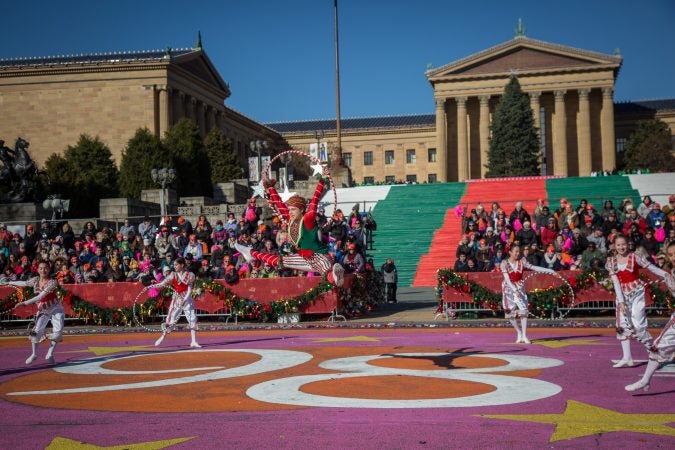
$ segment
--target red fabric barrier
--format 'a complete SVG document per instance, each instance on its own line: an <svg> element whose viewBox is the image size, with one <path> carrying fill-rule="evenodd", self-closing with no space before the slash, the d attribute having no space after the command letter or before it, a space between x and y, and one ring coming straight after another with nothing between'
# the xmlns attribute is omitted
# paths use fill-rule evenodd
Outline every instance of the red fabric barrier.
<svg viewBox="0 0 675 450"><path fill-rule="evenodd" d="M322 281L322 277L283 277L285 278L243 279L233 285L226 284L224 280L215 280L225 286L237 296L265 304L285 298L290 298L298 296L317 286ZM108 309L130 307L144 286L140 283L116 282L112 283L78 284L64 285L63 288L70 293L97 306ZM301 312L306 313L329 313L338 307L339 295L336 289L331 289L308 304ZM210 293L206 292L196 298L195 305L197 310L213 313L223 309L223 303L217 296ZM13 311L12 315L22 318L28 318L35 314L35 305L21 306ZM5 298L13 293L15 289L8 287L0 287L0 298ZM353 275L346 275L343 288L349 289L353 281ZM70 306L67 302L64 306L67 316L73 316Z"/></svg>
<svg viewBox="0 0 675 450"><path fill-rule="evenodd" d="M501 293L501 284L504 279L502 273L498 272L472 272L459 274L464 278L478 284L496 293ZM613 290L609 291L599 284L595 283L590 287L575 293L575 304L577 305L588 302L595 301L615 301L615 295ZM530 277L526 283L526 291L530 292L536 289L546 289L563 285L562 280L552 276L543 275ZM472 294L461 292L452 287L445 287L443 291L442 301L450 303L465 302L473 303L473 298ZM581 272L575 271L559 271L558 274L567 280L578 277ZM641 273L645 275L650 279L657 279L658 277L644 269L640 269ZM525 272L526 276L532 272ZM647 304L652 303L648 300Z"/></svg>

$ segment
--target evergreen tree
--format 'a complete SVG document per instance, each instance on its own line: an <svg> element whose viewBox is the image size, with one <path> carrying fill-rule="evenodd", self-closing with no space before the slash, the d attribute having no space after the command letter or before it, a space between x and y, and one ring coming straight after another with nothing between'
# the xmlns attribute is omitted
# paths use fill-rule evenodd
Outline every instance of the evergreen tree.
<svg viewBox="0 0 675 450"><path fill-rule="evenodd" d="M236 153L234 152L231 144L218 128L214 127L205 138L204 144L209 162L210 174L212 183L227 182L241 177L241 168Z"/></svg>
<svg viewBox="0 0 675 450"><path fill-rule="evenodd" d="M672 144L670 131L667 124L660 119L640 121L638 127L631 135L626 145L623 160L626 169L630 170L645 169L655 172L670 172L675 171L675 158L672 153Z"/></svg>
<svg viewBox="0 0 675 450"><path fill-rule="evenodd" d="M103 198L114 198L118 196L118 171L113 160L111 151L98 137L92 138L86 135L81 135L76 145L67 147L62 156L54 154L50 156L46 162L46 169L54 189L58 189L63 198L71 199L69 215L76 217L99 217L99 200Z"/></svg>
<svg viewBox="0 0 675 450"><path fill-rule="evenodd" d="M540 159L540 152L538 134L534 126L534 120L528 95L522 91L516 76L512 76L493 115L492 132L488 154L487 177L521 176L539 175Z"/></svg>
<svg viewBox="0 0 675 450"><path fill-rule="evenodd" d="M158 189L157 184L151 179L151 169L156 168L174 168L171 156L164 149L160 140L146 128L139 128L133 137L128 141L126 149L123 151L120 166L120 176L119 181L120 193L123 197L139 199L142 189Z"/></svg>
<svg viewBox="0 0 675 450"><path fill-rule="evenodd" d="M173 162L173 166L177 171L176 189L180 196L212 196L212 188L208 166L208 160L202 139L195 123L191 119L183 118L167 131L162 142Z"/></svg>

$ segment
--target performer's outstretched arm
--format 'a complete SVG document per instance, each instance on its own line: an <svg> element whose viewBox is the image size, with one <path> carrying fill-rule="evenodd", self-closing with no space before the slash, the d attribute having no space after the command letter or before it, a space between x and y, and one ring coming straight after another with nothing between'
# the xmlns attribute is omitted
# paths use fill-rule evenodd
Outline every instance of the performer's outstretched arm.
<svg viewBox="0 0 675 450"><path fill-rule="evenodd" d="M316 225L316 215L319 202L323 194L326 184L324 177L320 177L316 188L312 198L303 219L306 229L313 229Z"/></svg>
<svg viewBox="0 0 675 450"><path fill-rule="evenodd" d="M272 206L272 209L279 211L285 221L288 221L290 218L288 208L282 200L274 187L275 180L266 180L264 183L268 190L270 198L269 199L270 206Z"/></svg>

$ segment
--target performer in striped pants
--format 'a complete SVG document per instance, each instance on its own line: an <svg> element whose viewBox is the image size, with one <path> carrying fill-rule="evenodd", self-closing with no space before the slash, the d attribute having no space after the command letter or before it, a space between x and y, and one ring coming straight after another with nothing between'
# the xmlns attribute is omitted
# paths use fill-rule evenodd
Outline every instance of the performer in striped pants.
<svg viewBox="0 0 675 450"><path fill-rule="evenodd" d="M669 321L660 334L654 341L650 348L648 364L644 374L640 380L632 384L625 386L626 391L634 391L640 389L648 390L650 386L651 380L655 372L661 364L665 364L672 360L675 355L675 311L673 311ZM673 268L666 281L671 292L675 297L675 242L671 242L667 249L667 255Z"/></svg>
<svg viewBox="0 0 675 450"><path fill-rule="evenodd" d="M254 258L276 267L293 269L308 272L316 272L326 275L326 279L337 286L342 286L343 282L344 268L338 263L334 263L334 257L329 252L328 246L319 239L316 214L317 206L326 186L326 180L319 175L319 181L308 207L304 198L298 195L291 196L284 204L274 187L275 180L266 180L265 185L269 193L269 202L273 209L277 210L288 223L288 238L295 251L285 256L259 252L238 243L234 246L244 257L248 262Z"/></svg>

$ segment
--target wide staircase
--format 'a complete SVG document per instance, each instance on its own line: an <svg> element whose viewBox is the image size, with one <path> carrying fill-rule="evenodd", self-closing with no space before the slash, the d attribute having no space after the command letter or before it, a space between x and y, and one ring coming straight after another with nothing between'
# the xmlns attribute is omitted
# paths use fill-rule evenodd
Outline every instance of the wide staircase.
<svg viewBox="0 0 675 450"><path fill-rule="evenodd" d="M508 216L514 210L516 201L522 201L525 209L530 213L536 204L537 198L546 198L545 179L541 177L534 177L530 178L480 180L467 183L465 195L461 198L460 203L464 207L466 216L468 210L475 208L478 203L482 204L485 209L489 212L492 202L496 201ZM413 286L437 286L436 273L439 268L452 268L456 259L455 252L462 233L461 228L462 218L456 214L454 209L446 212L444 224L435 232L431 246L428 253L422 256L414 279Z"/></svg>
<svg viewBox="0 0 675 450"><path fill-rule="evenodd" d="M373 257L377 268L389 257L394 259L399 275L399 286L411 286L421 255L427 252L436 230L441 228L447 215L459 202L464 192L465 183L436 183L434 184L393 186L384 200L380 200L372 211L377 224L375 235L374 249L367 251L368 255Z"/></svg>
<svg viewBox="0 0 675 450"><path fill-rule="evenodd" d="M630 178L625 176L609 176L607 177L579 177L555 178L547 180L546 185L548 200L552 211L558 208L560 199L564 198L570 203L576 207L581 199L586 199L598 212L602 209L606 200L611 200L617 209L625 198L630 198L636 206L640 201L640 193L632 187Z"/></svg>

